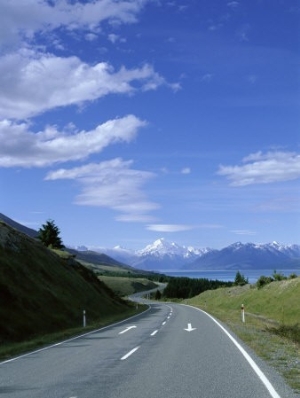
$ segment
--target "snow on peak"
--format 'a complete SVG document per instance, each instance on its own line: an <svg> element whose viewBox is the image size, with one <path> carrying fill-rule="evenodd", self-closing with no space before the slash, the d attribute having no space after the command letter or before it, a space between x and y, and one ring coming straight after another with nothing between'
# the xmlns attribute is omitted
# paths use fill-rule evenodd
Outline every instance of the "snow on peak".
<svg viewBox="0 0 300 398"><path fill-rule="evenodd" d="M189 258L202 255L210 250L209 248L201 249L197 249L191 246L185 247L186 246L181 246L174 242L167 242L164 238L160 238L152 243L153 244L148 245L143 249L138 251L136 255L143 256L150 256L150 255L158 257L168 256L169 257L176 257Z"/></svg>
<svg viewBox="0 0 300 398"><path fill-rule="evenodd" d="M138 255L158 255L162 256L163 255L167 255L182 254L182 249L180 246L173 242L170 243L163 238L160 238L152 243L152 244L148 245L143 249L138 251Z"/></svg>

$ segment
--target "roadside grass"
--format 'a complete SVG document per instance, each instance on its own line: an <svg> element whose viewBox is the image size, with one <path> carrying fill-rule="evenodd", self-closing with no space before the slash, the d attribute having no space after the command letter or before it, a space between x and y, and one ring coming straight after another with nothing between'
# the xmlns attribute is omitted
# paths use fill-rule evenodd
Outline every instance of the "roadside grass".
<svg viewBox="0 0 300 398"><path fill-rule="evenodd" d="M145 278L120 277L110 276L97 276L103 282L116 294L121 297L125 297L135 293L144 291L156 288L157 284Z"/></svg>
<svg viewBox="0 0 300 398"><path fill-rule="evenodd" d="M51 333L37 336L29 340L15 343L2 343L0 346L0 360L3 361L19 355L25 354L35 350L43 348L61 341L69 339L110 325L116 323L143 312L146 310L147 306L139 304L132 306L122 313L105 316L104 318L96 322L89 324L87 319L87 326L85 327L81 326L76 328L70 328L55 333Z"/></svg>
<svg viewBox="0 0 300 398"><path fill-rule="evenodd" d="M211 314L223 322L259 356L265 360L279 372L296 392L300 394L300 329L299 325L300 313L300 277L294 279L274 282L259 289L254 286L247 285L240 287L223 288L212 291L207 291L193 298L184 301L184 303L198 307ZM241 309L243 303L245 307L245 323L242 322Z"/></svg>

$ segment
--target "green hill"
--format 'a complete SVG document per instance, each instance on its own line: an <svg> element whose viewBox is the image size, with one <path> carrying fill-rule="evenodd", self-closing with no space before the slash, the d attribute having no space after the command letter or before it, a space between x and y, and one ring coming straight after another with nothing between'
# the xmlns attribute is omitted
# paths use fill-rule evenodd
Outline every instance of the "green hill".
<svg viewBox="0 0 300 398"><path fill-rule="evenodd" d="M62 258L36 240L0 221L0 342L5 343L22 341L41 335L81 326L83 310L86 310L87 322L91 323L112 315L128 311L130 309L129 304L119 298L103 283L96 277L94 273L79 263L71 255Z"/></svg>

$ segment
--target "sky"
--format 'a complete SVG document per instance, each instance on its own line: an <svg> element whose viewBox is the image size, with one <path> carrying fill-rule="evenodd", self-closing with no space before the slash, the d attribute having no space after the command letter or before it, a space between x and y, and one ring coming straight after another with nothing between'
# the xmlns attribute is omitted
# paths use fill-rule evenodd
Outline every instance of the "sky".
<svg viewBox="0 0 300 398"><path fill-rule="evenodd" d="M299 40L300 36L300 0L0 0L0 212L30 228L38 229L48 220L53 220L60 230L64 245L111 248L117 245L131 249L140 249L160 238L187 246L221 248L238 241L260 243L276 241L285 244L300 244L300 72Z"/></svg>

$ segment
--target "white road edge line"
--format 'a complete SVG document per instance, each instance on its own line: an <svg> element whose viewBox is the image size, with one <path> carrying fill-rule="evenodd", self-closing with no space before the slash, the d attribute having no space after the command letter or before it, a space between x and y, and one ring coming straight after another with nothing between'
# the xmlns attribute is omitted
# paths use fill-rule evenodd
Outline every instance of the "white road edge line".
<svg viewBox="0 0 300 398"><path fill-rule="evenodd" d="M198 308L188 305L184 304L180 304L191 308L192 308L204 313L214 321L223 331L240 351L252 368L257 375L265 386L270 394L271 398L281 398L279 394L276 391L268 379L258 366L251 357L237 341L214 317L202 310Z"/></svg>
<svg viewBox="0 0 300 398"><path fill-rule="evenodd" d="M151 335L152 336L156 335L158 332L158 330L156 330L152 332Z"/></svg>
<svg viewBox="0 0 300 398"><path fill-rule="evenodd" d="M138 346L136 347L130 351L125 355L121 358L121 360L125 360L129 357L141 347Z"/></svg>

